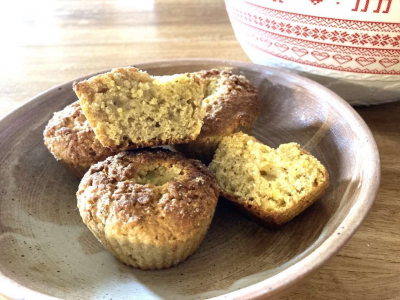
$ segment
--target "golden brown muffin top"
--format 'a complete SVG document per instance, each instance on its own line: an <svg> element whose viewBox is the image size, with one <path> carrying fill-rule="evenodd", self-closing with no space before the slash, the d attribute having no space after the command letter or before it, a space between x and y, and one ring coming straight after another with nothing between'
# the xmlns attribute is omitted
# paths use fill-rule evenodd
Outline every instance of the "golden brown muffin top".
<svg viewBox="0 0 400 300"><path fill-rule="evenodd" d="M138 80L141 82L152 82L154 79L146 72L141 71L136 68L132 67L123 67L119 68L116 68L109 72L102 74L97 75L85 80L78 82L73 82L73 88L79 98L83 94L87 94L91 96L97 93L103 93L107 91L114 85L119 84L123 84L123 79L129 79ZM121 78L116 81L112 78L114 73L120 74ZM89 101L92 98L88 97ZM124 76L124 78L121 77Z"/></svg>
<svg viewBox="0 0 400 300"><path fill-rule="evenodd" d="M104 159L114 153L112 151L102 146L100 142L96 138L94 133L82 111L78 100L60 111L55 113L47 125L44 132L44 140L45 144L57 160L62 160L74 166L88 167L93 164Z"/></svg>
<svg viewBox="0 0 400 300"><path fill-rule="evenodd" d="M227 135L240 129L241 126L247 126L253 123L260 113L261 107L261 103L259 97L257 88L248 81L244 76L232 74L230 71L220 71L216 69L206 71L202 71L194 73L200 80L203 84L205 97L203 101L203 105L206 109L206 113L203 126L200 134L197 140L212 136Z"/></svg>
<svg viewBox="0 0 400 300"><path fill-rule="evenodd" d="M142 239L150 238L153 244L157 240L161 245L173 241L185 240L195 235L214 212L218 197L219 189L215 177L211 171L198 161L185 158L180 154L161 149L149 149L141 151L122 152L105 160L91 167L82 180L77 195L79 208L83 219L86 224L95 224L99 231L104 230L113 235L141 235Z"/></svg>

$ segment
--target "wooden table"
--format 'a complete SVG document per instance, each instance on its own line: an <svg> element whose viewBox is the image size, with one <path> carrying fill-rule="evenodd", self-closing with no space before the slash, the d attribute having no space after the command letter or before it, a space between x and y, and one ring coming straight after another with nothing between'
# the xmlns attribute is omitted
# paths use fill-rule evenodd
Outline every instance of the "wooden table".
<svg viewBox="0 0 400 300"><path fill-rule="evenodd" d="M142 62L176 58L216 58L249 61L234 36L222 0L182 0L144 1L124 0L106 1L56 0L30 1L26 0L23 6L17 1L10 1L2 7L0 14L1 51L0 60L0 118L37 94L55 85L100 70ZM382 181L379 196L368 218L348 244L328 264L302 285L285 295L282 299L400 299L400 102L356 109L371 128L379 147L382 165Z"/></svg>

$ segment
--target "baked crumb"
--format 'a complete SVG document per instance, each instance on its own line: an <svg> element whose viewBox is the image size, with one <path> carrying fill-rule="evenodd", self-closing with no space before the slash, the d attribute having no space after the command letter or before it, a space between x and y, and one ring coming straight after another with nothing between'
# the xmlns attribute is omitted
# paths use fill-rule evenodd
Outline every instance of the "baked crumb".
<svg viewBox="0 0 400 300"><path fill-rule="evenodd" d="M287 222L319 198L329 185L329 176L324 166L314 157L302 149L295 143L283 144L276 150L261 143L255 138L240 132L223 138L209 167L215 173L223 195L228 199L265 221L279 225Z"/></svg>
<svg viewBox="0 0 400 300"><path fill-rule="evenodd" d="M203 124L204 110L201 104L203 97L203 88L199 80L190 74L183 74L154 77L133 67L114 69L108 73L99 75L78 83L74 83L74 90L79 98L82 109L97 137L103 145L112 149L131 149L168 144L186 143L197 138Z"/></svg>

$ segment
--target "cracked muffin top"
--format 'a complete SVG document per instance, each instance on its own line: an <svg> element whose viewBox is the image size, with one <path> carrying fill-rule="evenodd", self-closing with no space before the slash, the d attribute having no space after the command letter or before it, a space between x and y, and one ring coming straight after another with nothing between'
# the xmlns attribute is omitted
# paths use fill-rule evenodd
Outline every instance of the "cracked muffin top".
<svg viewBox="0 0 400 300"><path fill-rule="evenodd" d="M204 98L202 104L205 110L204 122L199 135L197 139L186 144L177 145L174 147L188 156L201 160L206 164L210 162L221 139L225 136L239 131L250 132L261 110L261 102L259 97L257 88L247 80L244 76L232 74L230 71L220 71L216 69L191 73L199 79L203 86L204 94Z"/></svg>
<svg viewBox="0 0 400 300"><path fill-rule="evenodd" d="M120 153L92 166L82 180L77 193L79 209L84 222L101 239L106 240L105 236L125 236L160 245L160 246L190 239L207 226L214 213L219 193L219 189L214 174L198 161L185 158L181 155L164 149L148 149L148 150L124 152Z"/></svg>
<svg viewBox="0 0 400 300"><path fill-rule="evenodd" d="M220 71L216 69L206 71L201 71L193 74L199 78L204 88L204 96L203 105L206 111L204 122L199 139L206 135L211 135L230 134L235 129L241 126L246 126L253 123L260 113L260 101L258 91L255 86L248 81L244 76L233 74L229 71Z"/></svg>
<svg viewBox="0 0 400 300"><path fill-rule="evenodd" d="M99 141L97 140L93 131L82 111L78 100L60 111L55 113L47 125L44 132L44 143L57 160L61 160L70 170L80 177L95 163L115 153L107 148L103 147Z"/></svg>

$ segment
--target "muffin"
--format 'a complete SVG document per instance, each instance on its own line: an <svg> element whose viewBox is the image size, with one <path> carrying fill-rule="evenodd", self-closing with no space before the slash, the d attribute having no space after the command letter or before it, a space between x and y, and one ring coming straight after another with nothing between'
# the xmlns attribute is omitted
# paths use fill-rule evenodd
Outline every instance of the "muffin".
<svg viewBox="0 0 400 300"><path fill-rule="evenodd" d="M221 190L221 194L238 208L255 220L265 225L279 226L289 221L308 207L324 194L329 185L329 176L324 166L315 158L295 143L283 144L277 149L273 149L261 143L255 138L239 132L223 138L209 167L215 174Z"/></svg>
<svg viewBox="0 0 400 300"><path fill-rule="evenodd" d="M212 172L198 161L185 158L181 155L164 149L151 149L122 152L92 166L81 181L77 194L78 206L83 221L97 238L105 247L125 264L145 270L168 268L174 266L183 261L197 249L204 237L212 220L217 202L219 191L218 185Z"/></svg>
<svg viewBox="0 0 400 300"><path fill-rule="evenodd" d="M95 137L94 133L82 111L78 101L77 101L66 107L61 111L55 113L47 125L44 132L44 143L57 160L61 161L69 170L79 177L81 177L87 172L91 165L103 160L109 156L116 153L102 146L100 142Z"/></svg>
<svg viewBox="0 0 400 300"><path fill-rule="evenodd" d="M261 104L257 89L243 76L235 75L228 71L221 71L215 69L208 71L201 71L193 74L198 78L203 85L204 95L203 105L205 109L204 123L200 133L196 140L190 142L183 145L176 145L175 148L179 151L190 157L199 159L207 164L211 161L217 147L222 137L238 131L246 132L250 132L261 110Z"/></svg>
<svg viewBox="0 0 400 300"><path fill-rule="evenodd" d="M199 134L203 124L204 110L201 104L203 97L203 87L198 78L189 74L181 74L169 76L152 77L148 74L132 67L112 69L112 72L98 75L86 80L74 84L74 89L79 99L83 111L101 144L111 149L132 149L169 144L185 143L196 139Z"/></svg>

